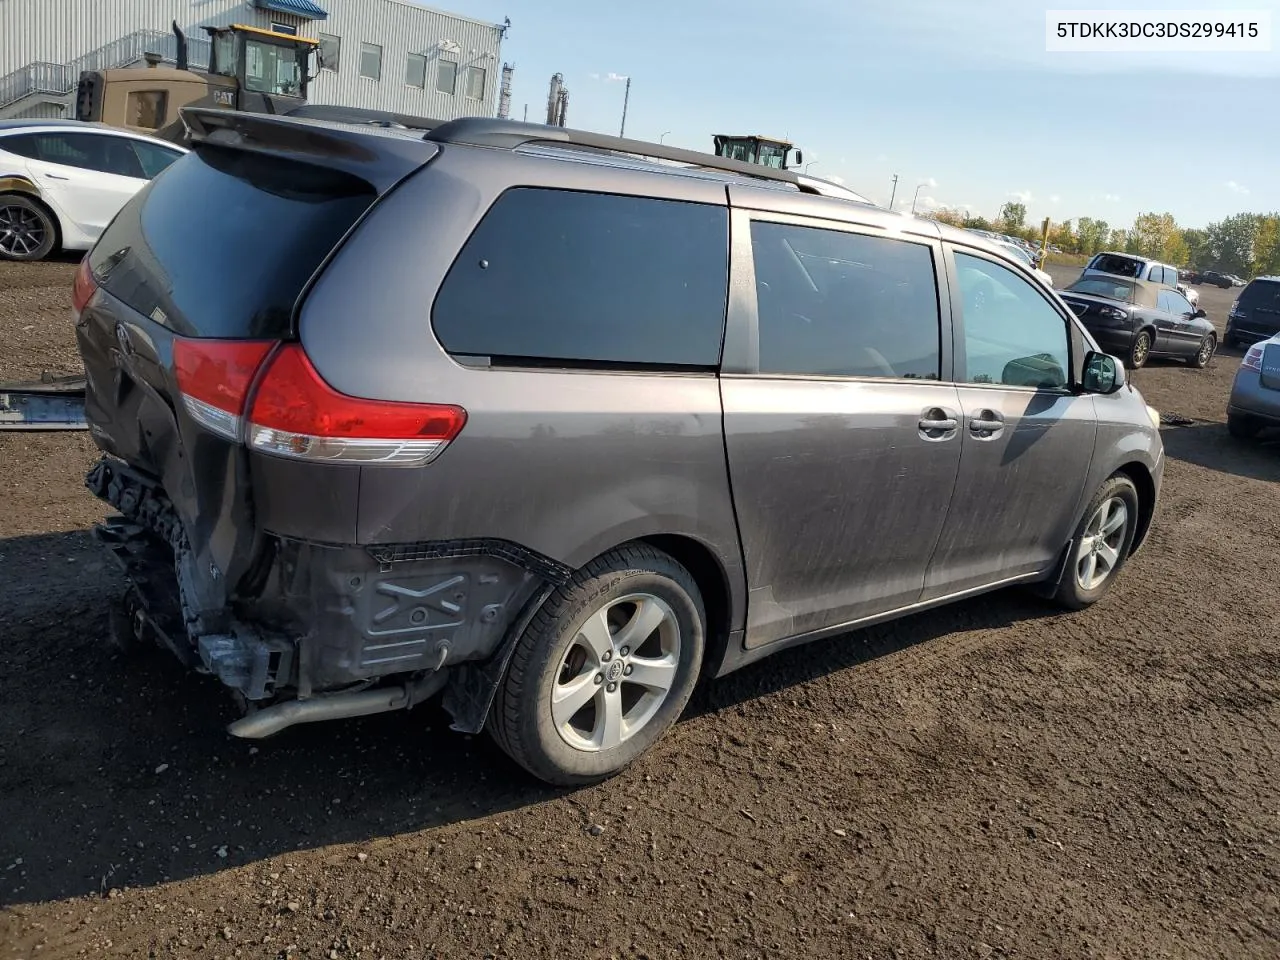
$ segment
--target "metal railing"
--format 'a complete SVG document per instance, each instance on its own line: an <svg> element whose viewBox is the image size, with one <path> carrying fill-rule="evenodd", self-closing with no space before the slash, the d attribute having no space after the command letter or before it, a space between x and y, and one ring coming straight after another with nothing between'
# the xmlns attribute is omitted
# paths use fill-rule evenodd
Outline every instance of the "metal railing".
<svg viewBox="0 0 1280 960"><path fill-rule="evenodd" d="M176 63L177 41L173 33L141 29L95 49L65 64L35 61L0 78L0 110L33 94L57 96L69 95L75 90L82 72L126 67L142 61L146 53L159 54L165 62ZM189 65L194 69L207 69L211 45L208 40L188 39Z"/></svg>

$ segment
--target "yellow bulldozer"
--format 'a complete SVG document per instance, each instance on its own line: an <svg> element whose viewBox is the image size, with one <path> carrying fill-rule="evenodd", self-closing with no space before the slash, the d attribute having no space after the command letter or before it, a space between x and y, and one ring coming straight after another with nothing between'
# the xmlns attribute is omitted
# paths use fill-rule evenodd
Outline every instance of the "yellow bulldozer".
<svg viewBox="0 0 1280 960"><path fill-rule="evenodd" d="M183 144L187 134L179 112L183 106L201 106L264 113L286 114L306 103L314 53L317 70L320 64L319 44L316 40L239 24L203 28L211 40L208 72L189 69L188 40L175 21L172 28L178 41L175 67L163 67L160 54L147 54L148 69L128 68L84 72L79 79L74 114L81 121L101 122Z"/></svg>

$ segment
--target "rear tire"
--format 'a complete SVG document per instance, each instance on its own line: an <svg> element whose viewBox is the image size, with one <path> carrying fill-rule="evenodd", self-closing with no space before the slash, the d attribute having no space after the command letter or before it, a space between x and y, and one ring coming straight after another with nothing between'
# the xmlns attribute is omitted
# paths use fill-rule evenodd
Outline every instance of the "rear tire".
<svg viewBox="0 0 1280 960"><path fill-rule="evenodd" d="M1132 548L1140 515L1140 499L1136 486L1126 475L1119 473L1112 476L1102 484L1086 509L1075 534L1071 556L1055 597L1056 601L1071 610L1085 609L1103 597L1124 565Z"/></svg>
<svg viewBox="0 0 1280 960"><path fill-rule="evenodd" d="M0 194L0 260L21 261L27 262L43 260L57 247L57 225L52 215L44 205L33 199L21 194Z"/></svg>
<svg viewBox="0 0 1280 960"><path fill-rule="evenodd" d="M555 785L579 786L601 781L621 771L654 744L678 720L692 693L701 669L706 633L705 606L694 578L670 556L648 545L623 546L593 561L551 595L518 640L489 717L488 729L496 742L511 758L539 779Z"/></svg>

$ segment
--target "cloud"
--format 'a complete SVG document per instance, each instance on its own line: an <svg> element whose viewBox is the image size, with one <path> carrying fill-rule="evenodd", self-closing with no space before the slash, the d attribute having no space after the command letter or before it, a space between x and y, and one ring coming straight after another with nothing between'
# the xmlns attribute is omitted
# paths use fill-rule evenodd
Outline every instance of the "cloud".
<svg viewBox="0 0 1280 960"><path fill-rule="evenodd" d="M1025 205L1030 203L1032 200L1032 193L1028 190L1023 190L1021 191L1015 191L1010 194L1009 195Z"/></svg>
<svg viewBox="0 0 1280 960"><path fill-rule="evenodd" d="M611 72L604 78L608 81L625 81L629 79L626 75L622 75L612 72Z"/></svg>
<svg viewBox="0 0 1280 960"><path fill-rule="evenodd" d="M1246 195L1250 192L1249 189L1232 180L1228 180L1225 185L1228 190L1238 194Z"/></svg>
<svg viewBox="0 0 1280 960"><path fill-rule="evenodd" d="M935 178L929 177L921 181L922 185L932 188L936 187L938 183Z"/></svg>
<svg viewBox="0 0 1280 960"><path fill-rule="evenodd" d="M590 73L589 75L590 79L597 80L601 79L601 75L598 73Z"/></svg>
<svg viewBox="0 0 1280 960"><path fill-rule="evenodd" d="M1055 194L1049 197L1049 202L1052 204L1057 204L1061 201L1061 197L1059 195Z"/></svg>
<svg viewBox="0 0 1280 960"><path fill-rule="evenodd" d="M883 163L888 162L889 157L885 154L881 153L876 156L876 162Z"/></svg>
<svg viewBox="0 0 1280 960"><path fill-rule="evenodd" d="M1121 198L1119 195L1108 193L1103 193L1103 200L1107 202L1119 202Z"/></svg>

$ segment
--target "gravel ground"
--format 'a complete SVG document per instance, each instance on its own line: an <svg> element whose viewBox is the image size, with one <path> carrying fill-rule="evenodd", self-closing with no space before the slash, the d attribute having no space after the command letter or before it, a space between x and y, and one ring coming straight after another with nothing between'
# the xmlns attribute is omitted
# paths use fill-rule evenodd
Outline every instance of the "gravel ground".
<svg viewBox="0 0 1280 960"><path fill-rule="evenodd" d="M126 661L104 646L106 604L118 584L85 531L103 512L80 483L95 454L86 435L0 435L0 959L45 957L854 957L1269 958L1280 956L1280 608L1274 577L1280 546L1280 444L1236 444L1223 428L1224 404L1239 354L1219 356L1204 372L1158 362L1135 377L1151 404L1194 421L1164 430L1169 459L1164 499L1150 542L1104 602L1067 616L1017 592L997 594L776 656L701 690L683 722L646 758L610 783L575 792L550 791L520 774L486 739L456 736L435 709L297 729L255 748L223 734L232 709L214 682L187 676L160 653ZM76 370L67 301L73 265L0 265L0 380ZM1202 303L1221 327L1234 292L1202 287Z"/></svg>

